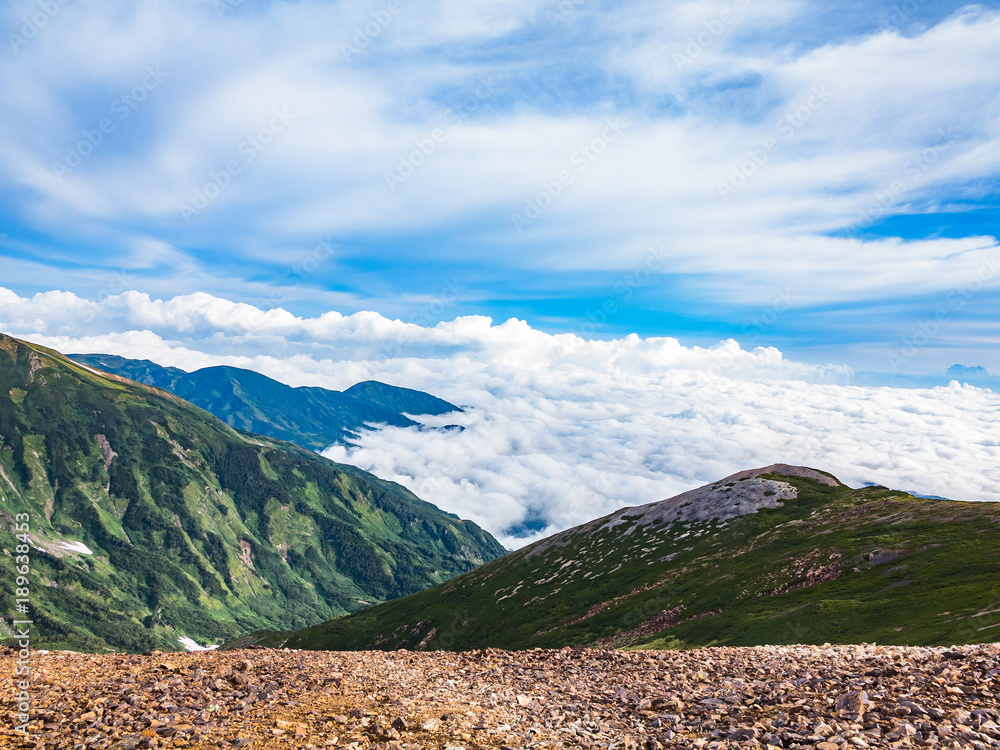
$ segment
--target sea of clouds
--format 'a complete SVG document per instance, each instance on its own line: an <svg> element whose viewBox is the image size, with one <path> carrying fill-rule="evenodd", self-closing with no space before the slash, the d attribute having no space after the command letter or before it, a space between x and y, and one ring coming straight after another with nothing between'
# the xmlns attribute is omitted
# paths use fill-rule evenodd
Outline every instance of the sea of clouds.
<svg viewBox="0 0 1000 750"><path fill-rule="evenodd" d="M362 434L354 447L331 446L324 455L397 481L444 509L479 523L511 548L626 506L656 501L744 469L780 462L808 465L831 472L854 487L869 482L964 500L1000 500L1000 394L964 385L921 390L852 386L848 367L807 365L786 360L775 348L744 350L732 339L710 348L686 347L674 338L587 340L572 334L549 335L514 319L501 324L474 315L428 327L389 319L373 312L301 318L281 309L267 311L200 293L161 301L133 291L92 301L59 291L24 298L0 287L0 330L68 353L109 352L191 370L220 363L246 367L295 386L311 384L340 390L367 378L427 391L463 407L464 412L426 419L416 428L385 427Z"/></svg>

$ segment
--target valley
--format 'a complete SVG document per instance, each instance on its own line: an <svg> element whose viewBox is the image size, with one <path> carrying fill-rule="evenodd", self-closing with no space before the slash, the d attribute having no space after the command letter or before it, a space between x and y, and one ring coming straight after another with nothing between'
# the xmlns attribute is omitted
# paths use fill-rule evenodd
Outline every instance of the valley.
<svg viewBox="0 0 1000 750"><path fill-rule="evenodd" d="M282 441L237 430L166 391L78 364L49 349L0 335L0 550L0 576L12 584L16 580L15 555L30 557L31 605L35 647L138 652L181 647L182 637L203 645L219 643L260 627L302 626L426 588L506 553L488 533L417 498L405 488ZM15 587L0 588L0 611L16 612ZM15 538L15 518L28 521L25 539Z"/></svg>

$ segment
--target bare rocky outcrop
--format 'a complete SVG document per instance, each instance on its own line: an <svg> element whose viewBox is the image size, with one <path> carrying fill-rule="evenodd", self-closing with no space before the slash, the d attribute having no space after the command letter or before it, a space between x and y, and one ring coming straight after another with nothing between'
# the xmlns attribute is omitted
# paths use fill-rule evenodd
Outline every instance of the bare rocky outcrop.
<svg viewBox="0 0 1000 750"><path fill-rule="evenodd" d="M29 367L28 382L34 382L35 373L39 370L43 368L43 363L39 355L32 350L29 354Z"/></svg>
<svg viewBox="0 0 1000 750"><path fill-rule="evenodd" d="M11 491L17 493L17 489L14 483L9 477L6 472L2 464L0 464L0 477L9 487ZM2 446L2 438L0 438L0 446Z"/></svg>
<svg viewBox="0 0 1000 750"><path fill-rule="evenodd" d="M732 518L757 512L762 509L782 507L784 501L797 498L797 490L791 483L766 477L775 475L808 478L830 486L838 486L839 482L832 476L811 468L780 464L774 464L766 467L738 472L717 482L689 491L668 499L639 506L624 508L588 524L552 536L526 549L525 556L529 558L565 541L569 537L582 532L592 534L627 523L632 524L626 535L638 528L655 523L669 524L717 521L723 523Z"/></svg>
<svg viewBox="0 0 1000 750"><path fill-rule="evenodd" d="M837 481L830 476L809 468L792 466L785 464L775 464L767 467L739 472L714 483L681 494L669 499L645 505L619 510L608 518L598 529L613 527L626 520L634 520L637 525L647 525L656 521L689 523L694 522L721 521L755 512L763 508L781 508L782 501L797 498L797 489L788 482L766 478L766 475L794 476L812 479L831 486L837 486Z"/></svg>
<svg viewBox="0 0 1000 750"><path fill-rule="evenodd" d="M104 460L105 470L109 470L113 461L118 455L112 448L107 438L104 434L97 434L95 437L102 452Z"/></svg>

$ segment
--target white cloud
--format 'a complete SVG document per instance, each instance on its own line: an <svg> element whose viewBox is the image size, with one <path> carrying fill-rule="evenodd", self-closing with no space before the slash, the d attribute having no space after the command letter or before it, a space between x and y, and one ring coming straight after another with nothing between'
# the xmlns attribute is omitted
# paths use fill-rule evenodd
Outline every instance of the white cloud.
<svg viewBox="0 0 1000 750"><path fill-rule="evenodd" d="M428 328L389 320L374 313L297 318L281 310L267 312L203 294L160 301L132 292L94 303L56 291L28 299L0 288L0 329L66 351L114 353L189 369L222 363L251 368L290 384L343 388L369 378L427 391L468 408L466 413L426 419L423 429L387 428L364 435L355 449L333 448L328 455L405 484L429 501L483 525L508 545L523 545L525 527L544 535L629 505L661 499L740 470L780 462L815 466L856 485L868 481L966 500L1000 500L1000 394L963 386L922 390L850 387L848 368L787 362L776 349L743 350L731 340L710 349L683 346L671 338L588 341L572 335L551 336L514 320L495 326L488 318L468 317Z"/></svg>
<svg viewBox="0 0 1000 750"><path fill-rule="evenodd" d="M755 1L691 67L678 68L671 58L700 28L740 2L633 5L606 12L581 4L578 14L599 31L579 40L591 75L623 78L643 91L633 105L615 104L611 87L592 95L559 78L542 80L550 88L568 87L570 102L555 108L526 94L524 80L558 68L528 48L524 58L501 53L491 62L459 50L491 40L507 45L518 32L561 34L544 19L559 6L539 0L499 0L471 5L442 0L426 10L406 5L352 64L338 49L378 8L308 2L215 16L209 3L145 6L110 12L94 1L66 5L33 41L0 65L0 83L9 97L0 121L0 161L20 195L21 214L41 228L71 225L83 236L107 238L108 247L206 248L225 257L273 258L277 246L310 242L317 236L445 231L474 224L467 234L485 263L552 271L566 265L569 246L577 269L627 268L653 245L667 245L682 286L704 283L703 295L729 302L735 286L752 299L761 286L739 282L763 269L797 292L805 305L865 300L926 290L946 290L967 271L960 254L996 245L992 237L910 243L833 240L826 233L856 224L882 193L892 196L875 215L933 209L972 190L1000 167L1000 87L992 70L1000 35L1000 13L971 9L917 33L866 33L803 50L776 50L752 41L817 13L814 4L784 0ZM161 65L168 75L79 168L60 179L51 168L151 66ZM501 82L400 188L389 191L384 176L436 129L449 126L448 103L474 91L485 73ZM522 236L508 219L568 167L575 181ZM584 171L572 168L572 154L601 134L608 116L627 120L630 128ZM268 124L273 108L287 108L295 120L249 163L239 152L241 142ZM242 171L188 224L178 210L234 159ZM718 191L769 137L781 146L725 201ZM794 119L817 86L830 92L805 118ZM461 242L433 248L436 256L469 252ZM815 289L813 257L833 283ZM392 252L417 255L424 244L398 242ZM678 96L679 105L659 111L662 96ZM915 260L900 272L899 257ZM510 253L512 242L531 249Z"/></svg>
<svg viewBox="0 0 1000 750"><path fill-rule="evenodd" d="M365 435L356 449L333 448L328 455L406 484L422 495L497 532L522 520L542 519L543 535L600 516L619 507L661 499L740 470L777 461L815 466L858 486L867 481L962 499L1000 500L999 443L996 439L998 395L966 387L919 390L871 389L791 381L756 382L683 370L665 370L654 374L623 372L613 375L577 369L572 374L516 370L488 378L477 388L470 377L426 378L418 385L476 405L468 415L437 418L433 424L456 423L466 426L465 432L388 429ZM525 541L501 535L507 545Z"/></svg>

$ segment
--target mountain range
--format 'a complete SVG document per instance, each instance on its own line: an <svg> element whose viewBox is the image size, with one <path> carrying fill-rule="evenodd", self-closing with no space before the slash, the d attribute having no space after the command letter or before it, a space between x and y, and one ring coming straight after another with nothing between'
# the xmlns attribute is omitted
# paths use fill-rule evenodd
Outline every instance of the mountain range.
<svg viewBox="0 0 1000 750"><path fill-rule="evenodd" d="M418 424L404 415L436 415L462 411L459 407L426 393L373 381L359 383L342 392L316 387L292 387L251 370L227 366L207 367L189 373L178 368L162 366L148 360L136 360L108 354L69 354L69 358L81 364L168 391L211 413L232 427L281 440L287 440L309 450L320 451L336 443L346 443L357 437L358 431L374 424L382 424L405 427Z"/></svg>
<svg viewBox="0 0 1000 750"><path fill-rule="evenodd" d="M75 361L39 346L0 335L0 574L15 581L27 543L36 647L136 651L173 648L186 641L339 650L411 650L587 646L637 648L840 642L951 644L995 639L1000 630L1000 505L924 497L875 485L853 490L822 470L781 464L745 471L667 500L624 509L509 553L486 532L361 469L328 461L312 451L337 431L341 440L372 422L403 423L407 414L448 412L456 407L427 394L369 381L342 392L288 386L238 368L207 368L194 373L106 355L79 355ZM237 426L254 425L297 438L300 445L236 428L181 398L181 392L198 398ZM16 611L15 589L0 589L0 610ZM30 545L14 533L25 514L29 520ZM172 387L174 392L105 371L114 370Z"/></svg>
<svg viewBox="0 0 1000 750"><path fill-rule="evenodd" d="M404 488L350 466L336 464L290 442L239 431L168 391L95 369L36 345L0 334L0 578L15 582L23 555L30 557L30 619L34 620L32 647L136 651L177 648L179 637L215 643L260 628L300 627L424 589L506 553L487 532L423 501ZM229 383L245 404L262 404L262 392L303 394L317 403L336 403L336 397L318 389L290 389L227 367L187 375L168 370L176 384L204 381L209 397L226 400L210 383ZM396 414L418 402L444 409L444 403L425 395L368 382L342 398L347 414ZM0 611L17 612L14 586L0 587ZM268 425L295 424L301 412L288 419L275 409ZM28 517L27 540L14 535L22 518ZM154 379L166 376L149 362L144 373Z"/></svg>
<svg viewBox="0 0 1000 750"><path fill-rule="evenodd" d="M1000 504L926 499L876 485L854 490L823 471L781 464L739 473L665 501L625 509L538 542L425 591L297 631L253 633L231 644L331 650L404 649L412 650L588 646L647 648L804 643L952 644L997 640L1000 630Z"/></svg>

